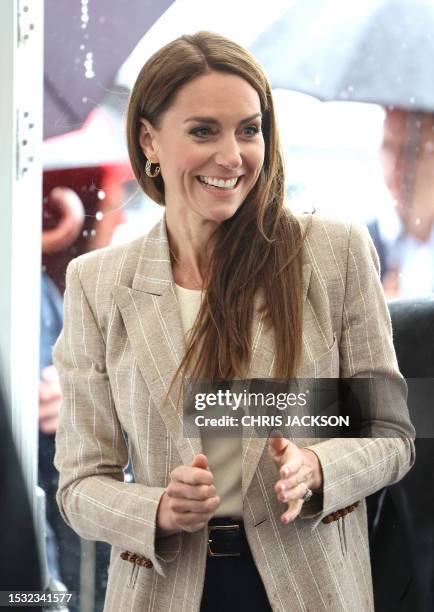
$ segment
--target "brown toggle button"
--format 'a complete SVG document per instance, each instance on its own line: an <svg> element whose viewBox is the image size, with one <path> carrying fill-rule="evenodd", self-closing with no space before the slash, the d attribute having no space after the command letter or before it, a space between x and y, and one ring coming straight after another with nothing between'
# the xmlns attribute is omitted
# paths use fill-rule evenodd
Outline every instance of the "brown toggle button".
<svg viewBox="0 0 434 612"><path fill-rule="evenodd" d="M141 556L134 553L130 553L129 551L125 551L120 554L120 556L122 559L130 562L136 565L146 567L144 568L150 569L154 566L151 560Z"/></svg>
<svg viewBox="0 0 434 612"><path fill-rule="evenodd" d="M323 524L328 524L330 523L338 520L349 513L355 510L355 508L359 505L358 501L348 506L338 510L328 515L322 519Z"/></svg>

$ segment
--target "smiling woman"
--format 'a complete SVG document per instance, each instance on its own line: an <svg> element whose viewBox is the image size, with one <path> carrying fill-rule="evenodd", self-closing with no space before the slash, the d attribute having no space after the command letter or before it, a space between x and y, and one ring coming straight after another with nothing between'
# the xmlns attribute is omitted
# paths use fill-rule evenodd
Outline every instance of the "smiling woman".
<svg viewBox="0 0 434 612"><path fill-rule="evenodd" d="M239 76L215 71L210 71L186 84L177 94L173 102L155 127L147 118L141 117L140 145L147 159L159 164L165 188L165 202L168 227L187 225L192 233L210 236L218 224L234 215L256 183L264 162L264 140L261 130L261 107L259 95L251 85ZM209 116L199 116L205 107ZM186 223L179 223L182 217Z"/></svg>
<svg viewBox="0 0 434 612"><path fill-rule="evenodd" d="M256 59L234 42L206 31L180 37L151 56L140 72L130 99L127 128L130 159L141 188L165 209L165 216L147 235L130 243L78 258L68 266L64 329L54 352L64 395L55 461L60 473L58 502L65 519L82 537L107 541L113 546L104 612L183 609L192 612L292 610L373 611L373 603L364 497L404 476L414 461L413 429L408 416L405 395L392 344L390 321L379 279L375 253L367 234L354 226L310 216L296 217L285 207L283 166L270 87ZM261 388L271 378L315 378L388 377L400 391L380 406L369 438L302 439L296 443L280 436L235 438L185 437L178 403L185 378L212 380L254 379ZM131 458L136 482L125 482L123 470ZM314 401L306 413L315 417Z"/></svg>

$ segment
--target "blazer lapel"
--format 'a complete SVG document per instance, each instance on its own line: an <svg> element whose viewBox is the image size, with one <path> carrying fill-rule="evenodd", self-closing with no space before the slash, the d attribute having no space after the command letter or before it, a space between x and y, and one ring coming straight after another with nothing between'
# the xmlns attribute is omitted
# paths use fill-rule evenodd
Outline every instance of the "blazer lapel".
<svg viewBox="0 0 434 612"><path fill-rule="evenodd" d="M274 358L275 354L274 343L270 336L271 334L264 329L264 322L259 315L255 320L253 330L253 350L252 361L250 371L250 378L272 378L273 374ZM242 495L245 497L267 442L267 438L263 437L257 437L254 432L253 428L244 428L243 432L242 449ZM303 304L305 303L308 291L311 273L311 265L307 263L302 266L303 290Z"/></svg>
<svg viewBox="0 0 434 612"><path fill-rule="evenodd" d="M195 454L203 452L200 436L194 437L184 437L182 403L177 407L179 384L174 385L169 395L168 390L185 350L185 340L176 296L174 291L165 221L164 217L144 239L141 256L131 287L116 285L112 291L116 303L120 310L131 345L141 373L150 391L153 400L162 417L183 462L190 465ZM263 318L258 314L254 319L252 339L252 360L249 378L272 378L275 351L270 333L265 330ZM266 443L266 438L259 438L246 428L242 439L242 492L245 497ZM306 263L303 267L303 302L307 295L311 271L310 265Z"/></svg>
<svg viewBox="0 0 434 612"><path fill-rule="evenodd" d="M116 285L112 291L116 303L120 310L136 361L154 402L161 415L184 464L190 464L195 454L202 452L201 438L184 437L182 401L178 401L179 384L174 385L168 396L169 388L185 350L185 340L177 300L174 290L165 222L164 217L144 239L141 255L131 287Z"/></svg>

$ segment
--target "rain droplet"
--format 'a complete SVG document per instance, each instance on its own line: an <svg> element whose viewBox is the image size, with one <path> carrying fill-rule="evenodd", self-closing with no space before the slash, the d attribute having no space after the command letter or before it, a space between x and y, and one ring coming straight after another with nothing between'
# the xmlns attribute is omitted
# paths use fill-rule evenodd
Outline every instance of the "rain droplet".
<svg viewBox="0 0 434 612"><path fill-rule="evenodd" d="M98 221L102 220L104 215L103 214L101 211L98 211L95 216L96 220Z"/></svg>
<svg viewBox="0 0 434 612"><path fill-rule="evenodd" d="M89 59L93 58L93 53L91 52L87 52L86 54L86 58Z"/></svg>
<svg viewBox="0 0 434 612"><path fill-rule="evenodd" d="M411 98L410 96L409 103L413 105L415 102L415 98L412 96Z"/></svg>
<svg viewBox="0 0 434 612"><path fill-rule="evenodd" d="M103 190L99 190L97 194L98 199L100 200L104 200L106 196L105 192Z"/></svg>
<svg viewBox="0 0 434 612"><path fill-rule="evenodd" d="M420 218L418 218L415 220L415 224L416 226L420 225L421 221Z"/></svg>
<svg viewBox="0 0 434 612"><path fill-rule="evenodd" d="M83 97L82 99L82 103L87 103L88 99L87 97Z"/></svg>
<svg viewBox="0 0 434 612"><path fill-rule="evenodd" d="M87 25L86 23L82 23L81 26L82 29L86 29Z"/></svg>
<svg viewBox="0 0 434 612"><path fill-rule="evenodd" d="M405 49L407 48L407 44L406 42L402 42L401 45L402 48Z"/></svg>
<svg viewBox="0 0 434 612"><path fill-rule="evenodd" d="M88 236L88 232L87 230L83 230L82 234L85 238L86 237Z"/></svg>
<svg viewBox="0 0 434 612"><path fill-rule="evenodd" d="M96 231L97 230L93 229L91 231L91 236L95 236L96 235Z"/></svg>
<svg viewBox="0 0 434 612"><path fill-rule="evenodd" d="M347 88L348 92L354 92L354 88L355 90L354 86L350 85Z"/></svg>
<svg viewBox="0 0 434 612"><path fill-rule="evenodd" d="M86 71L85 74L85 78L90 79L94 78L95 74L93 71Z"/></svg>
<svg viewBox="0 0 434 612"><path fill-rule="evenodd" d="M80 45L80 50L84 50L85 49L85 45L83 44Z"/></svg>
<svg viewBox="0 0 434 612"><path fill-rule="evenodd" d="M89 20L89 16L86 14L82 14L81 19L81 20L83 24L87 24Z"/></svg>

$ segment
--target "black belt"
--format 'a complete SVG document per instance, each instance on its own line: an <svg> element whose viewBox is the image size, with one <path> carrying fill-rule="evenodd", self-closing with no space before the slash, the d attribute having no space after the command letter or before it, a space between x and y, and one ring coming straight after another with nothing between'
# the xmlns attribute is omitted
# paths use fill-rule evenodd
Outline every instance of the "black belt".
<svg viewBox="0 0 434 612"><path fill-rule="evenodd" d="M249 550L247 539L245 534L244 525L242 521L232 519L224 517L220 518L218 517L210 520L208 524L208 557L238 557Z"/></svg>

